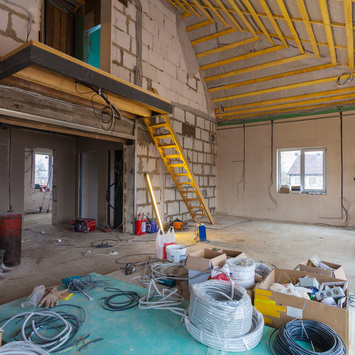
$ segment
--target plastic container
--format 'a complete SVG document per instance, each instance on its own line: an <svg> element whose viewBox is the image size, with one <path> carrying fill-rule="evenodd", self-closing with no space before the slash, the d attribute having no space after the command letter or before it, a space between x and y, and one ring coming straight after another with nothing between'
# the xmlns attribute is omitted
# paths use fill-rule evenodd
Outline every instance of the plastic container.
<svg viewBox="0 0 355 355"><path fill-rule="evenodd" d="M204 225L199 225L198 229L199 237L200 241L205 241L206 239L206 226Z"/></svg>
<svg viewBox="0 0 355 355"><path fill-rule="evenodd" d="M166 248L167 260L172 262L179 263L183 262L186 258L186 246L182 245L175 244L173 245L168 245Z"/></svg>
<svg viewBox="0 0 355 355"><path fill-rule="evenodd" d="M141 214L139 214L136 219L135 226L135 234L139 236L142 234L142 221Z"/></svg>
<svg viewBox="0 0 355 355"><path fill-rule="evenodd" d="M151 219L151 228L150 233L154 233L158 232L158 225L156 220L155 219Z"/></svg>

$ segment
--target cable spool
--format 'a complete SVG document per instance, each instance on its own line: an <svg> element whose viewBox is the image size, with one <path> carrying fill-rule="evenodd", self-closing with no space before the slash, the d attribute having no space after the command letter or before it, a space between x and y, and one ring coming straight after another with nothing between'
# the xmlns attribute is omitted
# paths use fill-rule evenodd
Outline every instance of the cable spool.
<svg viewBox="0 0 355 355"><path fill-rule="evenodd" d="M227 337L222 337L218 336L213 332L199 329L188 317L184 317L184 324L188 332L194 339L211 348L223 351L232 352L244 352L252 349L258 345L262 339L264 324L264 320L262 314L252 307L253 311L251 328L247 333L241 336Z"/></svg>
<svg viewBox="0 0 355 355"><path fill-rule="evenodd" d="M190 297L190 304L188 313L192 323L202 331L212 332L216 337L233 337L245 334L250 330L252 321L252 308L251 301L244 288L233 285L234 295L231 295L231 285L224 281L217 280L213 281L209 281L193 285Z"/></svg>
<svg viewBox="0 0 355 355"><path fill-rule="evenodd" d="M247 288L253 285L255 281L255 263L252 259L244 258L233 258L229 259L225 262L229 265L232 275L231 276L238 286L241 286Z"/></svg>

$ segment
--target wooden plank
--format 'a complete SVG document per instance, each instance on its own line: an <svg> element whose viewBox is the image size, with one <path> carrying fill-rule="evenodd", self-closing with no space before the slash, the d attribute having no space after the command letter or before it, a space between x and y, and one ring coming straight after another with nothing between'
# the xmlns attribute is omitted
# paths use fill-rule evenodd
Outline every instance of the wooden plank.
<svg viewBox="0 0 355 355"><path fill-rule="evenodd" d="M228 28L230 29L220 31L206 36L200 38L195 40L191 41L191 44L194 45L208 41L214 39L224 36L237 31L237 30L233 28Z"/></svg>
<svg viewBox="0 0 355 355"><path fill-rule="evenodd" d="M314 71L323 70L336 67L332 64L325 64L323 65L315 66L297 70L290 71L263 77L235 83L218 87L216 87L208 89L209 92L216 92L221 90L225 90L242 86L255 84L258 83L272 80L279 79L291 76L296 75L307 73L314 72Z"/></svg>
<svg viewBox="0 0 355 355"><path fill-rule="evenodd" d="M225 46L220 47L210 50L202 52L196 54L196 57L199 58L213 54L218 53L231 49L248 44L260 40L260 37L251 37L244 40L235 42L228 45L223 45Z"/></svg>
<svg viewBox="0 0 355 355"><path fill-rule="evenodd" d="M192 11L197 17L201 17L201 16L188 1L184 0L182 0L182 1L186 7L187 8L191 10L190 13L190 15Z"/></svg>
<svg viewBox="0 0 355 355"><path fill-rule="evenodd" d="M314 33L311 25L309 19L308 13L305 5L304 0L297 0L297 3L303 19L304 24L310 40L312 47L314 53L316 58L320 59L320 56Z"/></svg>
<svg viewBox="0 0 355 355"><path fill-rule="evenodd" d="M346 30L347 46L349 71L354 71L354 41L353 20L353 15L352 4L351 0L344 0L343 2Z"/></svg>
<svg viewBox="0 0 355 355"><path fill-rule="evenodd" d="M308 54L302 54L297 56L286 58L279 60L258 65L244 68L221 74L208 77L205 78L205 81L210 81L223 78L229 77L248 72L250 72L275 66L293 62L309 58L312 56Z"/></svg>
<svg viewBox="0 0 355 355"><path fill-rule="evenodd" d="M220 13L215 8L209 1L210 0L203 0L203 1L208 7L225 26L225 27L229 28L231 27L226 21Z"/></svg>
<svg viewBox="0 0 355 355"><path fill-rule="evenodd" d="M265 0L259 0L259 1L265 12L267 16L267 17L271 23L277 34L282 43L285 47L288 47L288 45L283 34L280 29L269 8Z"/></svg>
<svg viewBox="0 0 355 355"><path fill-rule="evenodd" d="M274 43L269 33L262 22L251 4L249 0L244 0L244 3L250 12L253 18L267 39L271 44L272 45L274 45Z"/></svg>
<svg viewBox="0 0 355 355"><path fill-rule="evenodd" d="M326 34L329 47L330 57L331 55L332 64L336 65L337 64L335 47L334 46L334 42L332 30L330 22L329 12L327 2L327 0L319 0L319 3L322 15L324 25L324 29Z"/></svg>
<svg viewBox="0 0 355 355"><path fill-rule="evenodd" d="M295 41L298 48L301 53L304 53L304 50L302 46L297 33L295 29L291 19L285 5L283 0L277 0L277 2L279 6L284 18L293 37L294 42Z"/></svg>
<svg viewBox="0 0 355 355"><path fill-rule="evenodd" d="M14 77L50 88L65 93L86 99L91 100L100 104L104 103L103 99L97 95L93 97L93 92L88 93L88 88L79 84L77 85L78 93L75 88L75 80L67 78L63 76L32 66L25 69L13 75ZM109 93L107 98L120 110L122 110L136 114L140 116L150 116L152 112L148 109L136 104L136 103Z"/></svg>
<svg viewBox="0 0 355 355"><path fill-rule="evenodd" d="M269 53L270 53L281 50L286 48L282 45L278 45L280 46L275 46L263 49L258 51L245 54L236 57L230 58L212 63L205 65L201 66L200 69L201 71L224 65L243 60L255 57Z"/></svg>
<svg viewBox="0 0 355 355"><path fill-rule="evenodd" d="M215 0L219 5L222 10L230 20L232 23L239 31L243 31L243 30L232 14L228 11L224 5L221 0Z"/></svg>
<svg viewBox="0 0 355 355"><path fill-rule="evenodd" d="M208 11L205 10L203 6L202 6L198 0L193 0L193 1L195 4L199 9L206 17L208 19L213 23L215 22L215 21L211 15L210 15Z"/></svg>
<svg viewBox="0 0 355 355"><path fill-rule="evenodd" d="M207 20L203 21L194 25L193 25L186 27L186 31L189 32L193 31L200 28L210 25L212 23L213 23L215 22L210 20Z"/></svg>
<svg viewBox="0 0 355 355"><path fill-rule="evenodd" d="M188 9L186 5L185 7L185 4L181 3L184 1L176 0L175 1L179 6L185 13L184 12L181 16L183 17L187 17L191 15L191 13Z"/></svg>
<svg viewBox="0 0 355 355"><path fill-rule="evenodd" d="M248 29L253 35L255 37L257 37L255 30L246 18L238 6L235 2L234 0L228 0L231 5L232 5L233 9L238 15L241 19Z"/></svg>
<svg viewBox="0 0 355 355"><path fill-rule="evenodd" d="M326 96L330 99L332 98L331 95L337 95L349 93L354 92L355 88L351 87L352 88L347 88L335 90L317 92L313 93L294 96L292 96L285 98L276 99L261 101L258 102L256 107L255 103L245 104L239 105L237 109L239 114L253 113L257 113L262 112L271 108L278 107L282 107L282 105L286 103L290 103L296 101L306 100L314 98L318 98ZM228 112L220 113L216 116L219 118L222 118L230 116L235 115L234 111Z"/></svg>
<svg viewBox="0 0 355 355"><path fill-rule="evenodd" d="M257 91L250 92L234 95L223 97L217 99L213 99L212 102L220 102L222 101L235 99L247 97L251 96L255 96L263 94L275 92L283 90L287 90L297 88L314 85L326 83L331 82L335 82L337 78L337 76L333 77L325 78L315 80L298 83L286 85L281 86ZM227 110L236 109L240 106L237 105L235 106L224 107L225 112Z"/></svg>

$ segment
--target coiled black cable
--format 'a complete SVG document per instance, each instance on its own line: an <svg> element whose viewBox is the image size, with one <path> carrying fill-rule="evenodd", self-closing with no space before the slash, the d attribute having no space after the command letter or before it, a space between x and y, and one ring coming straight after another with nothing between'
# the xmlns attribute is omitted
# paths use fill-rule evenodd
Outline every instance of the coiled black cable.
<svg viewBox="0 0 355 355"><path fill-rule="evenodd" d="M110 311L124 311L133 308L137 306L141 297L139 294L133 291L124 291L120 289L112 287L107 287L103 289L108 292L116 292L109 296L101 298L99 301L100 306L104 309ZM122 301L117 301L118 298Z"/></svg>
<svg viewBox="0 0 355 355"><path fill-rule="evenodd" d="M271 353L279 355L313 355L321 353L323 355L343 355L347 354L347 348L342 338L331 328L322 322L310 320L295 320L286 323L272 333L269 339L268 345ZM296 341L304 341L310 343L314 351L306 349L297 343ZM273 350L271 344L271 340L275 332L277 332L275 340L273 344Z"/></svg>

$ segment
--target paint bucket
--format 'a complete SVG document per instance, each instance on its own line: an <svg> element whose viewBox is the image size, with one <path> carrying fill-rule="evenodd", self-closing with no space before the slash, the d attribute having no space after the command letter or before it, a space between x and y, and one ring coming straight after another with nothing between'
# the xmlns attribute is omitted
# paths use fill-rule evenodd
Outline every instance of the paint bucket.
<svg viewBox="0 0 355 355"><path fill-rule="evenodd" d="M247 288L252 287L255 282L255 263L252 259L244 258L232 258L227 260L227 264L229 265L231 273L231 277L235 282L239 286L243 286L241 287Z"/></svg>
<svg viewBox="0 0 355 355"><path fill-rule="evenodd" d="M186 247L187 246L174 244L175 245L168 245L166 248L167 260L172 262L179 263L184 261L186 257Z"/></svg>

